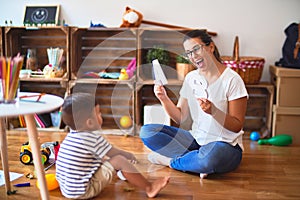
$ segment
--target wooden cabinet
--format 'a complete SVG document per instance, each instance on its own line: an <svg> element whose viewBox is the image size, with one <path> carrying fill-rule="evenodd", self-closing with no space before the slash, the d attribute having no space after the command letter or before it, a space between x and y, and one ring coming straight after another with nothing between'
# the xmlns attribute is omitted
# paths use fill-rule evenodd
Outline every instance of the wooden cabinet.
<svg viewBox="0 0 300 200"><path fill-rule="evenodd" d="M139 84L136 89L136 105L135 107L137 112L136 114L136 118L137 132L139 132L139 129L143 124L145 114L144 111L144 106L149 105L160 104L159 100L155 97L155 95L153 91L153 83L149 81L143 84ZM180 81L169 81L168 85L164 85L168 95L173 102L173 103L177 104L179 96L179 92L181 87L182 82ZM171 120L171 125L178 126L173 122ZM185 126L185 128L190 128L187 126Z"/></svg>
<svg viewBox="0 0 300 200"><path fill-rule="evenodd" d="M100 83L97 83L93 81L83 80L69 81L74 84L71 89L71 93L88 92L95 95L95 99L100 105L100 109L102 114L103 122L102 129L118 129L124 134L134 134L135 130L135 126L130 127L129 129L123 128L120 124L120 120L122 116L130 116L133 120L135 116L134 107L134 84L131 82L119 82L114 80Z"/></svg>
<svg viewBox="0 0 300 200"><path fill-rule="evenodd" d="M69 47L70 43L69 38L69 27L45 27L37 28L15 27L4 27L5 35L5 56L14 56L18 53L26 57L28 49L34 49L36 52L37 68L42 70L45 65L49 64L47 53L47 48L54 48L58 47L64 50L64 54L63 55L65 59L61 66L65 73L65 74L61 77L68 81L69 63Z"/></svg>
<svg viewBox="0 0 300 200"><path fill-rule="evenodd" d="M156 47L161 47L169 54L169 60L168 64L162 64L162 68L165 73L169 83L166 87L169 95L174 103L177 103L182 82L177 76L176 65L176 56L185 53L182 44L184 35L188 30L179 29L177 30L172 29L112 28L90 28L68 27L44 27L32 29L24 27L2 27L1 31L3 39L0 44L0 49L6 56L15 56L18 52L26 56L28 49L36 49L37 53L38 66L41 71L48 61L46 49L52 47L64 48L65 61L62 65L65 71L64 76L57 78L21 78L20 87L22 91L43 92L57 95L63 97L69 93L87 91L92 92L101 106L102 116L104 120L103 129L115 129L121 130L121 134L137 134L140 128L143 124L144 106L159 103L153 92L153 87L152 64L147 58L148 51ZM273 100L273 85L263 83L255 85L246 85L250 96L248 103L247 115L245 125L245 130L270 130L271 126L271 108ZM108 77L101 77L102 72L109 73L119 73L122 68L127 68L128 64L135 59L137 68L133 77L128 80L124 80L112 79ZM133 119L134 124L131 128L127 129L122 128L119 121L121 117L127 115ZM190 121L179 126L188 129ZM172 121L171 125L176 125ZM1 43L3 47L1 50Z"/></svg>
<svg viewBox="0 0 300 200"><path fill-rule="evenodd" d="M36 53L37 66L35 70L42 70L49 63L48 58L47 52L47 48L54 48L58 47L64 50L64 55L63 53L64 61L61 66L64 72L62 76L57 78L46 78L36 77L20 78L20 87L22 91L31 91L44 92L57 95L63 97L68 93L69 67L69 61L70 57L69 50L70 41L69 36L69 27L45 27L37 28L15 27L4 27L5 35L4 39L5 45L5 55L9 57L10 56L14 56L19 53L25 57L23 65L24 69L26 66L26 57L28 49L34 49Z"/></svg>
<svg viewBox="0 0 300 200"><path fill-rule="evenodd" d="M138 68L137 73L138 77L138 82L151 81L153 80L152 71L152 65L151 61L147 61L147 54L149 50L159 47L163 49L167 52L169 58L168 60L168 64L161 63L162 68L166 75L167 79L173 79L177 80L176 61L176 56L184 53L183 44L182 45L184 34L189 30L172 30L150 29L140 29L138 33L139 37L138 38Z"/></svg>
<svg viewBox="0 0 300 200"><path fill-rule="evenodd" d="M71 70L70 84L71 92L86 91L90 91L95 95L97 100L100 104L103 121L102 129L119 129L125 134L134 134L135 130L135 125L128 129L124 129L120 124L120 120L122 116L130 116L134 121L135 117L134 103L135 99L135 85L136 77L135 75L128 80L109 79L109 75L120 72L122 68L126 69L130 62L137 57L137 29L107 28L79 28L73 27L71 30L71 63L70 72ZM107 74L106 79L101 76L101 72Z"/></svg>
<svg viewBox="0 0 300 200"><path fill-rule="evenodd" d="M71 49L70 53L72 58L70 67L71 71L71 79L83 78L85 74L89 72L93 72L98 73L102 71L111 72L120 72L121 68L126 68L132 59L136 58L137 54L137 29L107 28L71 28ZM99 80L100 82L103 80Z"/></svg>
<svg viewBox="0 0 300 200"><path fill-rule="evenodd" d="M250 85L246 85L246 86L249 96L244 126L244 130L249 132L254 131L258 131L265 136L270 136L271 132L272 124L272 110L274 98L274 86L271 84L262 82L262 83Z"/></svg>
<svg viewBox="0 0 300 200"><path fill-rule="evenodd" d="M26 67L26 63L27 59L26 57L28 49L34 49L36 53L36 59L37 63L35 71L42 70L49 62L47 52L47 48L60 48L64 50L63 56L65 61L61 63L61 68L63 69L63 73L60 77L54 78L45 78L38 76L33 76L24 78L20 78L20 91L29 92L43 92L56 95L63 97L69 93L69 62L70 58L69 49L70 42L69 31L69 27L42 27L38 28L20 27L3 27L4 35L3 39L4 43L4 53L7 57L16 55L19 53L25 57L23 65L23 69L27 68Z"/></svg>

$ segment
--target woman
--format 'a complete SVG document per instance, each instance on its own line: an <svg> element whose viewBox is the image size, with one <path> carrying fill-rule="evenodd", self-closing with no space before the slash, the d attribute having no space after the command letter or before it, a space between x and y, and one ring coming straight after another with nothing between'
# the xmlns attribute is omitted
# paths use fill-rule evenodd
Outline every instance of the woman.
<svg viewBox="0 0 300 200"><path fill-rule="evenodd" d="M238 167L242 159L243 143L242 145L243 126L246 110L248 94L243 81L237 73L223 65L219 54L217 48L209 35L203 30L193 30L185 35L183 45L187 56L197 69L187 74L180 92L180 97L177 105L174 104L167 95L165 88L159 84L155 84L154 89L155 94L170 117L174 121L178 124L186 120L190 114L193 123L191 131L187 131L180 128L158 124L147 124L142 127L140 132L140 136L145 145L153 151L148 157L151 163L164 165L174 169L188 172L199 173L201 178L205 177L209 174L230 172Z"/></svg>

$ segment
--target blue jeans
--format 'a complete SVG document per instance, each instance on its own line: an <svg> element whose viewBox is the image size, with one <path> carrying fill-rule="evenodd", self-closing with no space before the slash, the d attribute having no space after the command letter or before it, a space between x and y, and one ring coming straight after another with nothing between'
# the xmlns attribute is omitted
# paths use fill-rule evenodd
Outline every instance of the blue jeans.
<svg viewBox="0 0 300 200"><path fill-rule="evenodd" d="M165 156L172 158L170 165L172 169L196 173L204 173L208 174L217 173L223 173L232 171L238 167L242 158L242 150L239 145L233 146L227 143L218 141L209 143L205 145L200 146L196 141L189 131L184 130L176 127L159 124L145 124L140 131L140 138L147 147L153 151Z"/></svg>

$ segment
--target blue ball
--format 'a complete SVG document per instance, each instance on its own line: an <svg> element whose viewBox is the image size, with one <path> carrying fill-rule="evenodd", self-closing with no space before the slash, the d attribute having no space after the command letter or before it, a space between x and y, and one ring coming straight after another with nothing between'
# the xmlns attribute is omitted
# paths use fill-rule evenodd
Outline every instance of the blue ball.
<svg viewBox="0 0 300 200"><path fill-rule="evenodd" d="M252 141L258 141L260 138L260 134L258 132L254 131L252 133L251 131L250 138Z"/></svg>

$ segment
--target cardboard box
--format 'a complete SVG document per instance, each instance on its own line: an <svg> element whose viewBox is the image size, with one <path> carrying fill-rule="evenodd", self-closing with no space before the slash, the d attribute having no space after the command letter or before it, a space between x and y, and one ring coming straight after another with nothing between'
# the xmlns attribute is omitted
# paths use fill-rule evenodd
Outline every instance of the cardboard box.
<svg viewBox="0 0 300 200"><path fill-rule="evenodd" d="M300 69L294 69L275 66L270 66L269 71L270 69L271 81L275 86L276 88L276 105L282 107L280 106L287 107L300 107Z"/></svg>
<svg viewBox="0 0 300 200"><path fill-rule="evenodd" d="M158 104L154 104L156 105L145 105L144 108L144 124L152 124L156 123L161 124L170 125L170 118L162 106Z"/></svg>
<svg viewBox="0 0 300 200"><path fill-rule="evenodd" d="M274 136L280 134L287 134L292 136L293 138L293 144L298 145L300 145L300 106L299 108L295 107L279 107L274 105L273 110L273 119L272 136Z"/></svg>

